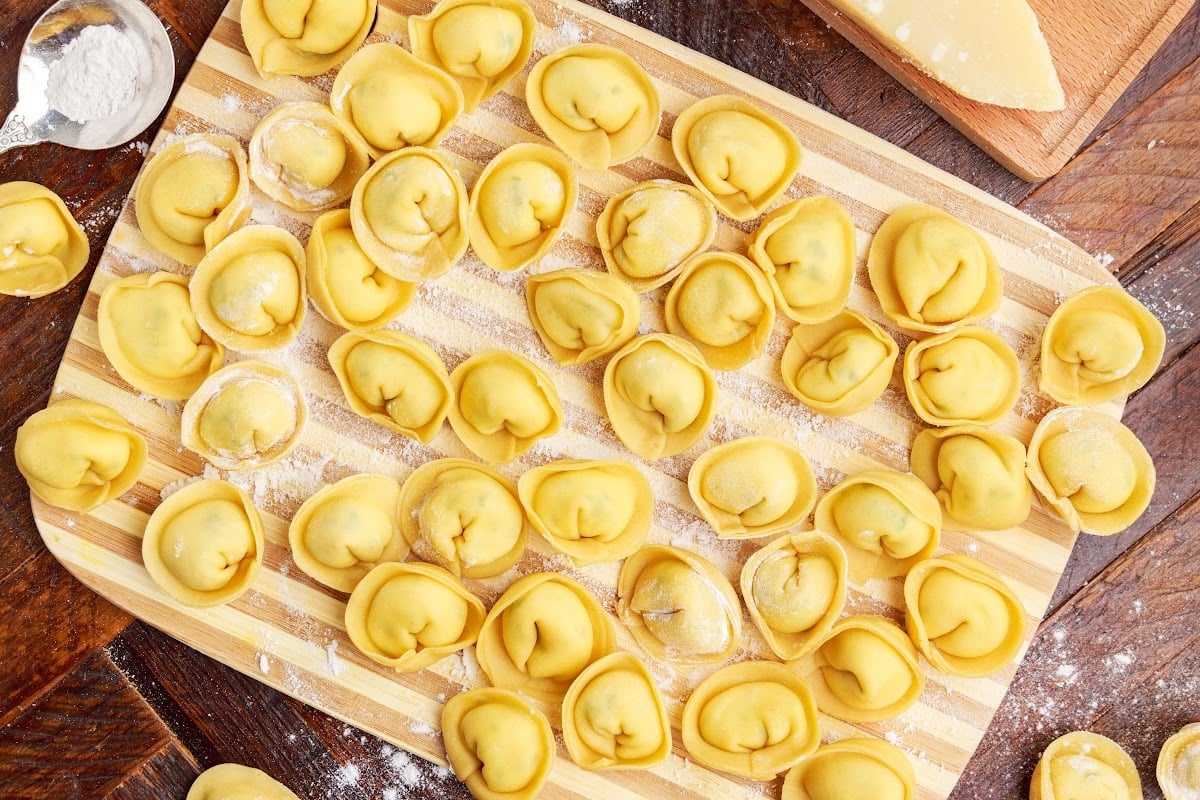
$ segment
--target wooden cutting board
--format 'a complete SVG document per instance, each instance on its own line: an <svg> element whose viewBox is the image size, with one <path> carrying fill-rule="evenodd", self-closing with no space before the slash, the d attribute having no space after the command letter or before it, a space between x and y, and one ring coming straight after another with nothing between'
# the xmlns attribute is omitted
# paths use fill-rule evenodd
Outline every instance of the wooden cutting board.
<svg viewBox="0 0 1200 800"><path fill-rule="evenodd" d="M802 0L805 4L929 106L1008 169L1025 180L1042 180L1060 171L1187 12L1195 0L1030 0L1048 44L1066 96L1066 108L1058 112L1035 112L1001 108L966 99L931 78L886 47L827 0Z"/></svg>
<svg viewBox="0 0 1200 800"><path fill-rule="evenodd" d="M112 282L134 272L187 269L154 251L143 238L127 203L102 256L56 379L53 400L82 396L112 406L148 436L150 460L134 490L84 516L33 502L46 546L86 585L148 623L277 689L433 761L445 763L437 724L444 699L485 681L470 649L415 674L397 675L358 654L343 630L345 596L321 586L298 570L288 552L286 527L298 504L322 486L359 471L403 477L433 457L469 455L446 425L427 448L350 413L326 362L326 349L340 332L314 312L308 315L298 341L267 358L293 372L305 389L312 414L299 447L284 463L243 474L219 473L179 445L180 407L133 391L112 369L99 347L95 320L99 293ZM886 213L915 200L943 207L984 233L1003 267L1007 298L989 324L1019 353L1024 370L1020 403L998 427L1025 440L1051 404L1036 392L1035 356L1044 320L1066 294L1111 277L1083 251L992 197L823 112L713 60L576 2L533 1L539 24L535 57L580 40L608 43L627 51L649 70L662 96L665 117L659 135L639 158L608 172L580 172L580 201L563 239L534 270L601 265L593 225L607 198L640 179L681 176L666 137L677 114L697 98L720 92L743 92L793 129L807 153L790 195L832 194L849 209L857 230L860 270L850 305L889 328L903 345L908 338L889 326L870 290L860 258ZM777 435L803 448L824 490L846 475L879 466L907 470L909 445L921 426L905 400L898 373L881 400L868 411L840 421L812 414L785 393L777 366L789 329L779 323L764 354L738 373L721 373L718 417L703 443L685 454L642 466L656 494L651 542L676 544L706 554L733 580L756 542L718 542L696 514L686 492L686 474L695 456L714 443L752 434ZM521 274L497 275L469 254L452 272L419 290L415 301L392 326L428 340L451 367L487 346L514 349L535 361L554 378L567 410L565 429L501 471L512 477L555 457L636 459L621 446L605 420L599 386L603 364L566 369L553 364L528 323ZM266 520L265 566L247 594L227 606L198 610L174 603L153 585L140 561L140 540L148 516L166 491L201 476L225 476L247 489ZM858 733L886 738L906 750L917 771L921 800L946 798L977 745L1015 672L1015 665L986 680L941 676L925 666L928 685L920 703L896 720L858 727L823 719L827 740ZM245 141L265 112L282 99L325 99L333 78L262 80L256 75L243 47L234 0L205 44L153 146L189 132L226 132ZM677 730L670 760L648 772L589 773L571 764L561 746L545 797L777 797L781 782L762 784L711 772L688 761L677 732L682 702L708 671L651 663ZM1025 604L1031 638L1063 570L1076 537L1037 508L1022 528L989 535L945 534L943 551L974 554L1004 574ZM501 94L458 122L441 146L470 185L493 154L511 143L542 139L523 102L524 72ZM574 570L534 535L517 572L556 570L579 577L611 612L616 564ZM901 617L901 583L892 579L852 591L848 610ZM428 0L382 0L375 40L407 41L404 15L429 11ZM255 221L283 225L305 240L314 215L290 212L255 192ZM642 298L643 330L662 330L662 289ZM741 250L752 226L723 222L716 246ZM489 603L516 577L513 573L468 585ZM747 618L740 658L771 657ZM638 650L618 624L620 647ZM559 709L543 707L555 723Z"/></svg>

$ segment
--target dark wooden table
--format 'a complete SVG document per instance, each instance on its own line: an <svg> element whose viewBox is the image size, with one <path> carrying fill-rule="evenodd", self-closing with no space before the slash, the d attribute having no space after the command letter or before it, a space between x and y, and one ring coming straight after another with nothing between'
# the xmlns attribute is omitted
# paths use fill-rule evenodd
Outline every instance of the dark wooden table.
<svg viewBox="0 0 1200 800"><path fill-rule="evenodd" d="M1196 309L1200 306L1200 9L1194 8L1067 167L1054 179L1031 185L1008 174L794 0L753 0L730 4L703 0L603 0L598 6L722 60L865 128L1020 208L1093 253L1160 318L1169 333L1166 356L1156 379L1129 400L1125 420L1147 446L1158 467L1158 489L1149 511L1120 537L1082 537L1028 658L954 796L964 800L1026 797L1029 775L1044 745L1062 732L1085 727L1113 737L1133 753L1149 799L1161 797L1153 777L1158 748L1169 734L1200 717L1200 354ZM92 154L46 144L0 155L0 181L35 180L58 192L86 227L94 252L87 272L61 292L37 301L0 297L0 685L0 798L182 798L195 775L208 765L233 760L263 768L306 798L402 798L412 796L467 796L452 777L210 660L124 614L75 582L45 549L33 524L27 489L11 458L15 430L29 414L47 405L50 387L93 268L158 123L131 144ZM149 0L169 28L181 81L226 0ZM6 0L0 19L0 109L12 107L19 46L45 1Z"/></svg>

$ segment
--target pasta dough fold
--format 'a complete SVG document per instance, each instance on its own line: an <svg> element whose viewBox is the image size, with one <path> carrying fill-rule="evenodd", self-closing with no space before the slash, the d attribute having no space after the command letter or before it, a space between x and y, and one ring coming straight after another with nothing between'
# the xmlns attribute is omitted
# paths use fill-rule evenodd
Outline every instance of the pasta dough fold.
<svg viewBox="0 0 1200 800"><path fill-rule="evenodd" d="M928 424L942 426L972 424L985 426L995 424L1015 406L1020 390L1020 368L1016 354L1004 340L987 329L968 326L910 343L905 352L903 375L906 394L916 414Z"/></svg>
<svg viewBox="0 0 1200 800"><path fill-rule="evenodd" d="M597 770L647 768L663 761L671 750L671 729L662 697L648 668L632 653L616 651L595 661L573 681L562 701L562 734L569 754L575 763L586 769Z"/></svg>
<svg viewBox="0 0 1200 800"><path fill-rule="evenodd" d="M442 711L441 728L447 758L455 774L478 800L533 800L542 790L555 759L555 741L549 723L543 715L515 693L497 688L482 688L460 693L447 701Z"/></svg>
<svg viewBox="0 0 1200 800"><path fill-rule="evenodd" d="M347 60L364 41L376 20L377 0L301 0L294 2L279 0L246 0L241 5L240 23L247 50L259 74L266 79L276 75L314 76L320 75Z"/></svg>
<svg viewBox="0 0 1200 800"><path fill-rule="evenodd" d="M640 306L636 293L628 286L613 275L588 269L563 269L528 276L526 280L526 295L530 319L535 330L555 361L563 365L579 365L609 354L623 346L636 335L640 319Z"/></svg>
<svg viewBox="0 0 1200 800"><path fill-rule="evenodd" d="M810 757L789 771L783 785L781 800L913 800L916 783L915 771L907 756L895 745L881 739L847 738L822 746Z"/></svg>
<svg viewBox="0 0 1200 800"><path fill-rule="evenodd" d="M668 332L686 339L696 346L712 368L725 371L738 369L760 354L770 336L775 319L775 308L769 285L759 270L745 257L733 253L709 252L693 257L686 264L665 298L665 321Z"/></svg>
<svg viewBox="0 0 1200 800"><path fill-rule="evenodd" d="M561 426L563 412L557 390L548 375L529 360L515 353L497 350L486 350L464 361L449 376L456 398L449 411L450 424L461 441L472 453L492 464L506 463L529 450L538 440L553 435Z"/></svg>
<svg viewBox="0 0 1200 800"><path fill-rule="evenodd" d="M847 416L867 409L880 397L889 384L900 349L894 340L883 328L854 310L844 310L826 322L794 325L781 360L781 369L784 385L792 395L813 410L835 417Z"/></svg>
<svg viewBox="0 0 1200 800"><path fill-rule="evenodd" d="M86 234L57 194L35 182L13 181L0 184L0 294L39 298L66 286L86 266L90 253L90 247Z"/></svg>
<svg viewBox="0 0 1200 800"><path fill-rule="evenodd" d="M1030 800L1071 800L1084 797L1101 797L1113 800L1141 800L1143 796L1139 775L1132 759L1116 742L1099 734L1083 731L1075 731L1059 737L1047 746L1033 773L1029 794Z"/></svg>
<svg viewBox="0 0 1200 800"><path fill-rule="evenodd" d="M1164 794L1165 800L1186 800L1200 792L1200 723L1192 723L1183 727L1175 734L1168 738L1161 748L1156 767L1157 781Z"/></svg>
<svg viewBox="0 0 1200 800"><path fill-rule="evenodd" d="M946 526L972 530L1003 530L1023 524L1030 512L1033 492L1025 473L1026 453L1024 445L1015 438L990 429L974 426L954 426L949 428L927 429L918 434L911 448L911 471L935 493L948 520Z"/></svg>
<svg viewBox="0 0 1200 800"><path fill-rule="evenodd" d="M225 763L208 768L198 776L191 786L185 800L298 800L297 796L283 785L265 773L258 769L233 763Z"/></svg>
<svg viewBox="0 0 1200 800"><path fill-rule="evenodd" d="M700 514L720 538L749 538L774 534L801 524L807 517L816 501L817 487L811 468L802 452L780 440L769 437L745 437L715 446L696 459L688 475L688 490Z"/></svg>

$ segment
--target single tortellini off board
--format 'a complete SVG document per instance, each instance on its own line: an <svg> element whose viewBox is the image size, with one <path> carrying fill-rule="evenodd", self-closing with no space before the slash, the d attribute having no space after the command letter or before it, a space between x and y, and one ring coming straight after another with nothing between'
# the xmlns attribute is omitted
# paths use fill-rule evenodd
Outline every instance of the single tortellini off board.
<svg viewBox="0 0 1200 800"><path fill-rule="evenodd" d="M1175 734L1168 738L1161 748L1156 769L1157 781L1164 794L1166 800L1187 800L1200 794L1200 723L1192 723L1183 727Z"/></svg>
<svg viewBox="0 0 1200 800"><path fill-rule="evenodd" d="M910 403L919 417L929 424L941 426L972 424L984 426L995 424L1014 407L1019 396L1021 376L1018 359L1012 348L996 334L986 328L966 326L910 343L905 352L903 372L904 387Z"/></svg>
<svg viewBox="0 0 1200 800"><path fill-rule="evenodd" d="M259 74L265 78L277 75L314 76L322 74L347 60L364 41L376 19L376 0L246 0L241 5L240 23L247 50Z"/></svg>
<svg viewBox="0 0 1200 800"><path fill-rule="evenodd" d="M90 247L86 234L57 194L35 182L13 181L0 184L0 294L38 298L63 288L83 269L89 259Z"/></svg>
<svg viewBox="0 0 1200 800"><path fill-rule="evenodd" d="M514 692L498 688L482 688L463 692L449 699L443 708L441 719L442 736L447 758L455 774L478 800L532 800L540 794L555 760L555 742L553 732L546 717Z"/></svg>
<svg viewBox="0 0 1200 800"><path fill-rule="evenodd" d="M286 787L261 770L235 763L225 763L213 766L202 772L191 785L185 800L300 800L297 796Z"/></svg>
<svg viewBox="0 0 1200 800"><path fill-rule="evenodd" d="M1102 735L1084 731L1074 731L1057 738L1047 746L1033 773L1029 794L1030 800L1070 800L1096 797L1114 800L1142 800L1143 794L1137 768L1130 756L1114 741Z"/></svg>
<svg viewBox="0 0 1200 800"><path fill-rule="evenodd" d="M829 416L841 417L864 411L878 399L888 386L899 351L897 343L882 327L858 312L846 309L825 322L795 324L783 353L780 366L784 385L790 393L811 409Z"/></svg>
<svg viewBox="0 0 1200 800"><path fill-rule="evenodd" d="M748 437L733 440L711 448L694 461L688 477L688 490L700 514L721 539L750 538L774 534L799 525L806 519L816 501L817 485L808 461L797 448L773 437Z"/></svg>
<svg viewBox="0 0 1200 800"><path fill-rule="evenodd" d="M654 679L645 664L631 653L618 650L591 663L573 682L562 701L562 734L570 757L578 765L589 770L634 769L650 767L664 760L671 751L671 731L666 709Z"/></svg>
<svg viewBox="0 0 1200 800"><path fill-rule="evenodd" d="M530 319L535 330L555 361L563 365L579 365L609 354L623 346L636 335L640 319L640 303L634 290L613 275L589 269L564 269L527 276L526 295Z"/></svg>
<svg viewBox="0 0 1200 800"><path fill-rule="evenodd" d="M910 760L899 748L885 740L865 738L847 738L822 746L811 756L789 771L784 781L781 800L913 800L916 784L915 772Z"/></svg>
<svg viewBox="0 0 1200 800"><path fill-rule="evenodd" d="M529 450L538 440L553 435L561 427L563 412L557 390L547 374L526 358L508 351L486 350L464 361L449 375L456 399L449 411L450 425L461 441L475 455L492 464L506 463Z"/></svg>
<svg viewBox="0 0 1200 800"><path fill-rule="evenodd" d="M948 428L929 428L918 434L911 448L911 469L936 495L944 512L946 527L973 530L1002 530L1018 526L1026 520L1031 510L1033 491L1025 472L1026 448L1018 439L991 429L974 426L953 426Z"/></svg>

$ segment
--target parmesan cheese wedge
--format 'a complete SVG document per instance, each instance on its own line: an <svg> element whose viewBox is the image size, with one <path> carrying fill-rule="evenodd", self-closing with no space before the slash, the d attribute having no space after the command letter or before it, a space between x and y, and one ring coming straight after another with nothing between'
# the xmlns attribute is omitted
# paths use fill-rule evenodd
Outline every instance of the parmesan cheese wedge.
<svg viewBox="0 0 1200 800"><path fill-rule="evenodd" d="M1065 96L1035 14L1025 0L830 0L838 8L891 49L946 86L969 99L1000 106L1041 111L1064 109Z"/></svg>

